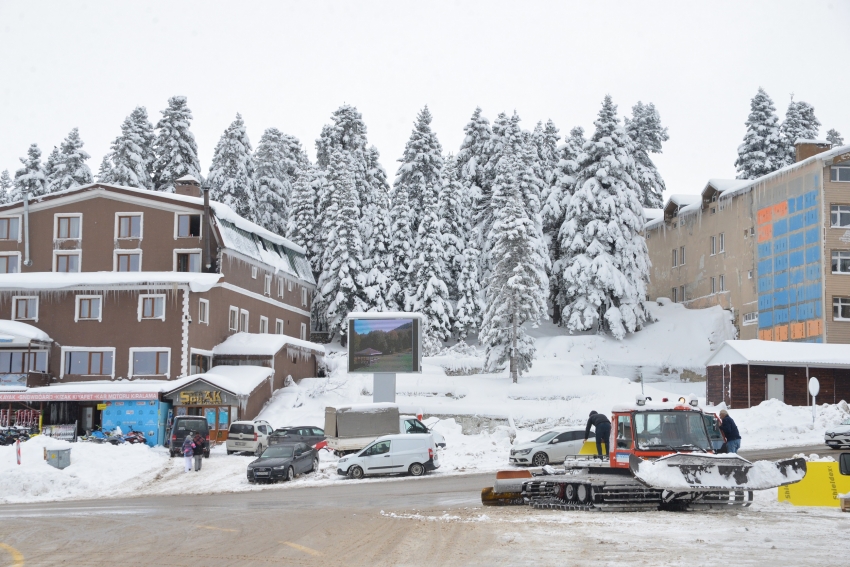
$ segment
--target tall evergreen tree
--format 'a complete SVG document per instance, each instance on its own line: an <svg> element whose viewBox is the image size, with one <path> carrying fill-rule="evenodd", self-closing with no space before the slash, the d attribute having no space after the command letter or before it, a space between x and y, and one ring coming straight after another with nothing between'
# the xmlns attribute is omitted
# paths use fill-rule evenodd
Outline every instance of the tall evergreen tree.
<svg viewBox="0 0 850 567"><path fill-rule="evenodd" d="M368 271L366 279L366 293L370 311L398 310L398 306L393 300L391 291L395 284L393 258L390 252L391 227L389 185L384 171L379 162L378 149L371 145L366 152L367 165L366 170L366 180L370 188L370 202L363 204L361 210L361 229L363 233L365 266Z"/></svg>
<svg viewBox="0 0 850 567"><path fill-rule="evenodd" d="M633 142L621 126L611 96L606 96L595 124L596 130L581 155L575 189L568 206L565 223L561 230L561 250L565 257L562 262L565 302L562 317L570 331L605 330L618 339L639 329L646 318L643 302L646 295L649 265L647 247L641 234L644 224L643 210L638 199L639 186L634 178L636 170L633 157Z"/></svg>
<svg viewBox="0 0 850 567"><path fill-rule="evenodd" d="M552 196L553 191L556 191L558 165L560 161L559 142L559 131L552 120L548 120L544 128L542 124L538 123L532 135L533 141L537 151L537 160L540 165L538 174L543 184L541 194L541 211L544 228L547 232L551 230L552 224L546 204Z"/></svg>
<svg viewBox="0 0 850 567"><path fill-rule="evenodd" d="M501 370L508 363L512 381L517 382L520 374L530 368L535 354L534 340L526 332L525 325L537 323L546 316L548 281L545 264L547 260L534 221L528 217L523 201L518 173L525 168L520 155L508 156L498 163L493 191L493 201L498 204L490 236L494 261L491 276L487 281L486 304L479 340L486 345L485 368L491 372Z"/></svg>
<svg viewBox="0 0 850 567"><path fill-rule="evenodd" d="M780 127L780 133L785 153L785 160L784 165L790 165L796 162L796 140L801 139L817 139L820 123L815 116L813 107L804 101L796 102L792 98L787 109L785 119Z"/></svg>
<svg viewBox="0 0 850 567"><path fill-rule="evenodd" d="M634 158L636 169L636 180L640 188L639 199L643 206L651 208L660 208L663 204L663 193L666 188L663 179L651 159L649 153L662 153L662 143L669 139L667 128L661 126L660 116L653 103L644 104L640 100L632 107L632 119L625 118L626 131L632 140L635 148Z"/></svg>
<svg viewBox="0 0 850 567"><path fill-rule="evenodd" d="M461 269L457 279L456 289L457 296L456 307L454 311L454 317L453 330L459 339L464 340L469 334L478 330L481 326L482 312L480 282L478 275L478 250L470 243L465 249L461 257Z"/></svg>
<svg viewBox="0 0 850 567"><path fill-rule="evenodd" d="M424 216L424 202L430 193L435 194L440 184L443 166L442 149L436 135L431 129L432 117L426 105L418 114L413 131L405 147L403 157L398 160L401 163L393 186L405 185L411 201L411 208L413 223L412 229L416 232Z"/></svg>
<svg viewBox="0 0 850 567"><path fill-rule="evenodd" d="M314 272L320 272L320 253L321 235L316 229L316 203L317 199L316 190L313 184L314 170L312 166L307 169L296 169L296 180L292 189L290 204L290 213L287 226L286 237L307 250L307 256Z"/></svg>
<svg viewBox="0 0 850 567"><path fill-rule="evenodd" d="M112 162L110 158L110 154L106 154L103 158L100 165L96 178L99 183L112 183L111 179L113 175L113 166Z"/></svg>
<svg viewBox="0 0 850 567"><path fill-rule="evenodd" d="M258 224L277 234L285 234L289 217L290 197L292 190L291 179L287 170L289 166L287 162L287 146L282 132L276 128L267 128L263 134L257 147L254 157L256 168L256 189L258 213Z"/></svg>
<svg viewBox="0 0 850 567"><path fill-rule="evenodd" d="M26 158L20 158L23 167L16 171L15 178L15 187L11 201L15 201L22 198L22 192L27 191L30 198L38 197L48 193L48 184L40 160L41 156L41 152L36 143L32 144L28 149Z"/></svg>
<svg viewBox="0 0 850 567"><path fill-rule="evenodd" d="M120 185L145 189L154 189L153 171L156 158L154 151L155 135L145 107L140 106L135 108L122 124L121 133L113 142L111 146L111 159L113 167L107 182Z"/></svg>
<svg viewBox="0 0 850 567"><path fill-rule="evenodd" d="M463 259L462 255L466 247L470 228L469 219L470 205L465 186L461 183L455 158L450 155L445 159L442 182L439 190L438 205L439 231L442 236L443 260L445 266L450 297L454 299L458 298L458 279L462 270Z"/></svg>
<svg viewBox="0 0 850 567"><path fill-rule="evenodd" d="M83 143L79 135L78 129L74 128L65 139L60 147L59 160L56 165L55 176L55 186L51 186L51 191L61 191L93 183L93 177L90 169L85 163L90 157L88 153L83 150Z"/></svg>
<svg viewBox="0 0 850 567"><path fill-rule="evenodd" d="M0 204L4 204L10 202L12 199L12 191L14 186L8 170L4 170L0 175Z"/></svg>
<svg viewBox="0 0 850 567"><path fill-rule="evenodd" d="M831 143L832 147L842 146L844 143L843 137L841 135L838 131L834 129L830 129L827 133L826 139Z"/></svg>
<svg viewBox="0 0 850 567"><path fill-rule="evenodd" d="M251 145L241 115L237 114L235 119L222 135L215 149L207 181L210 188L210 198L228 205L244 218L256 222L258 209L254 162Z"/></svg>
<svg viewBox="0 0 850 567"><path fill-rule="evenodd" d="M414 254L414 241L413 222L409 196L406 184L400 184L394 188L391 197L391 207L390 214L391 226L389 248L389 252L392 262L393 281L387 298L400 308L404 308L406 301L406 295L411 286L409 271Z"/></svg>
<svg viewBox="0 0 850 567"><path fill-rule="evenodd" d="M751 111L746 122L747 130L743 142L738 148L738 157L735 164L738 172L737 179L754 179L772 172L784 166L787 153L782 143L779 127L779 123L773 102L764 90L760 87L756 95L751 101Z"/></svg>
<svg viewBox="0 0 850 567"><path fill-rule="evenodd" d="M45 162L43 170L46 182L45 191L49 193L57 190L58 182L59 181L58 168L60 161L60 153L58 147L54 146L46 161Z"/></svg>
<svg viewBox="0 0 850 567"><path fill-rule="evenodd" d="M477 106L470 120L464 128L465 136L456 157L458 171L471 201L471 215L472 233L470 238L474 238L476 247L479 251L483 249L485 236L481 226L489 206L492 181L486 170L489 159L490 138L493 134L489 121L482 114L481 108Z"/></svg>
<svg viewBox="0 0 850 567"><path fill-rule="evenodd" d="M187 98L183 96L174 96L169 99L167 108L161 112L163 116L156 125L157 133L154 145L155 160L153 166L154 189L158 191L173 192L174 181L186 175L191 175L202 181L201 169L198 157L198 151L194 136L190 130L192 114L187 105Z"/></svg>

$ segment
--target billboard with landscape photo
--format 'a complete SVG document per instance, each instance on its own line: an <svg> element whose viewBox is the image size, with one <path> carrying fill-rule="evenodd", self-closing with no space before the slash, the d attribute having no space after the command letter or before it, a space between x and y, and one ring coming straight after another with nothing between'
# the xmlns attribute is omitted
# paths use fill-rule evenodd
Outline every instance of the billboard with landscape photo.
<svg viewBox="0 0 850 567"><path fill-rule="evenodd" d="M349 339L349 372L376 373L409 373L418 371L415 324L418 324L418 320L401 318L395 319L352 319L349 323L350 334Z"/></svg>

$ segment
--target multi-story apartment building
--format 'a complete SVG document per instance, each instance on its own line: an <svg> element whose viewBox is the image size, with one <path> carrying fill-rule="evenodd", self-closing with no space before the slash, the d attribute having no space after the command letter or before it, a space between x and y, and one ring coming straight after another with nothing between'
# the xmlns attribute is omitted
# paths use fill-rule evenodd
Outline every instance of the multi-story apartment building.
<svg viewBox="0 0 850 567"><path fill-rule="evenodd" d="M218 365L248 365L271 368L269 387L258 388L250 407L256 408L287 380L316 375L321 346L308 342L315 282L302 248L238 216L232 209L218 202L205 202L198 182L189 176L178 181L173 194L97 184L0 206L0 318L35 326L49 336L50 343L39 343L43 353L38 363L18 368L0 353L0 383L11 386L42 386L99 381L171 380L204 373ZM270 341L263 335L278 335L281 339Z"/></svg>

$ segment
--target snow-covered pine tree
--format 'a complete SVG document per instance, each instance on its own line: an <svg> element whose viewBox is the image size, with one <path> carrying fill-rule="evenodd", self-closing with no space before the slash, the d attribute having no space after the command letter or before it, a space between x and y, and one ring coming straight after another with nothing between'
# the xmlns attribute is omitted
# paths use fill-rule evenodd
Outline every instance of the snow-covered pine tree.
<svg viewBox="0 0 850 567"><path fill-rule="evenodd" d="M835 147L842 146L844 143L843 137L841 135L838 131L834 129L830 129L827 133L826 138L834 148Z"/></svg>
<svg viewBox="0 0 850 567"><path fill-rule="evenodd" d="M442 149L436 135L431 129L432 117L427 105L418 113L415 124L410 137L405 147L403 157L398 160L400 164L394 184L394 188L404 183L411 201L411 209L413 222L412 229L415 233L423 219L424 212L424 201L429 193L436 194L440 185L443 166Z"/></svg>
<svg viewBox="0 0 850 567"><path fill-rule="evenodd" d="M32 144L28 149L26 158L19 158L24 167L17 170L15 176L15 187L9 201L14 201L22 199L22 192L27 191L30 198L38 197L48 193L48 184L40 160L41 156L41 152L36 143Z"/></svg>
<svg viewBox="0 0 850 567"><path fill-rule="evenodd" d="M8 170L4 170L0 175L0 204L4 204L11 201L13 187L14 187L11 177Z"/></svg>
<svg viewBox="0 0 850 567"><path fill-rule="evenodd" d="M183 96L173 96L168 101L168 107L161 112L163 116L156 125L157 133L154 145L155 160L153 166L153 184L156 191L173 192L174 181L186 175L191 175L200 181L202 178L197 146L194 136L190 130L192 114L187 105L187 98Z"/></svg>
<svg viewBox="0 0 850 567"><path fill-rule="evenodd" d="M803 134L804 139L819 139L819 130L821 125L820 121L816 118L814 111L814 107L810 104L804 101L797 102L802 128L801 134Z"/></svg>
<svg viewBox="0 0 850 567"><path fill-rule="evenodd" d="M366 152L366 181L370 189L370 202L361 205L361 228L363 232L365 265L368 270L365 291L370 311L378 311L399 310L390 292L394 285L394 269L390 248L391 228L389 186L385 172L379 162L379 153L376 147L370 146Z"/></svg>
<svg viewBox="0 0 850 567"><path fill-rule="evenodd" d="M90 169L85 163L90 157L88 153L83 150L83 143L79 135L78 128L74 128L60 145L59 161L56 165L55 176L55 186L51 186L51 191L61 191L93 183L93 177Z"/></svg>
<svg viewBox="0 0 850 567"><path fill-rule="evenodd" d="M489 121L483 116L481 108L477 106L470 120L464 128L465 137L456 156L457 166L461 180L465 187L471 203L470 215L472 230L470 237L475 240L476 248L481 251L484 241L484 236L479 227L479 211L485 211L489 203L491 191L491 182L485 170L489 160L488 150L492 131Z"/></svg>
<svg viewBox="0 0 850 567"><path fill-rule="evenodd" d="M479 339L486 347L485 369L490 372L501 370L508 364L512 381L517 382L520 374L530 368L535 354L534 340L527 334L524 325L537 323L546 316L548 284L546 269L547 258L533 220L528 217L523 201L519 175L525 167L520 156L507 155L498 164L493 188L494 220L489 238L492 242L493 264L485 293L486 305Z"/></svg>
<svg viewBox="0 0 850 567"><path fill-rule="evenodd" d="M773 102L764 90L760 87L756 95L751 101L751 111L746 122L747 130L743 142L738 148L738 157L735 164L738 172L737 179L754 179L772 172L784 166L786 157L786 152L782 142L779 130L779 122Z"/></svg>
<svg viewBox="0 0 850 567"><path fill-rule="evenodd" d="M450 298L458 299L458 279L462 270L463 259L462 255L467 245L468 234L470 229L469 220L469 201L466 195L466 189L460 180L455 158L450 153L444 161L443 177L439 192L438 204L439 231L442 236L443 260L445 267Z"/></svg>
<svg viewBox="0 0 850 567"><path fill-rule="evenodd" d="M57 148L55 145L45 162L43 170L46 182L45 189L46 192L50 193L55 191L58 184L59 177L58 174L58 167L60 160L60 154L58 146Z"/></svg>
<svg viewBox="0 0 850 567"><path fill-rule="evenodd" d="M359 202L351 172L352 167L345 152L335 149L329 157L327 176L327 191L330 196L330 204L326 217L328 231L324 236L324 247L322 259L322 272L319 279L316 303L322 306L322 310L325 314L331 338L338 333L344 346L347 339L346 316L353 311L364 311L369 307L362 297L366 279L363 269L362 244L360 235Z"/></svg>
<svg viewBox="0 0 850 567"><path fill-rule="evenodd" d="M392 262L392 283L387 298L400 308L404 308L407 294L411 293L410 268L414 253L414 233L412 228L413 222L409 195L406 183L395 186L390 196L391 201L390 218L391 224L389 248L389 252Z"/></svg>
<svg viewBox="0 0 850 567"><path fill-rule="evenodd" d="M639 199L643 206L651 208L660 208L663 204L663 193L666 188L664 181L651 159L649 153L662 153L662 143L670 139L666 127L661 126L660 116L653 103L644 104L639 100L632 108L632 119L625 118L625 129L635 145L634 159L637 172L636 179L641 191Z"/></svg>
<svg viewBox="0 0 850 567"><path fill-rule="evenodd" d="M241 216L256 223L258 209L254 162L251 145L241 115L237 113L235 120L226 129L215 148L207 182L210 188L210 198L228 205Z"/></svg>
<svg viewBox="0 0 850 567"><path fill-rule="evenodd" d="M815 115L813 106L803 101L795 102L792 97L787 110L785 119L780 127L780 133L785 152L785 165L790 165L796 162L796 148L795 144L798 139L818 139L820 124Z"/></svg>
<svg viewBox="0 0 850 567"><path fill-rule="evenodd" d="M639 188L634 176L633 142L619 122L614 104L608 94L595 122L596 130L581 154L575 189L567 207L565 224L560 230L563 273L559 274L563 281L565 306L561 315L569 331L605 330L618 339L639 329L646 318L644 303L648 279L649 261L646 245L641 233L644 223L643 209L637 197Z"/></svg>
<svg viewBox="0 0 850 567"><path fill-rule="evenodd" d="M288 156L288 145L282 132L276 128L267 128L263 134L254 154L254 159L256 170L256 191L258 224L277 234L286 234L289 216L290 196L292 189L291 183L292 179L287 171L290 166L287 162Z"/></svg>
<svg viewBox="0 0 850 567"><path fill-rule="evenodd" d="M110 159L110 154L106 154L103 158L99 167L98 172L96 178L97 182L102 183L114 183L111 181L113 174L113 165Z"/></svg>
<svg viewBox="0 0 850 567"><path fill-rule="evenodd" d="M456 289L457 297L456 306L454 313L453 331L459 339L465 340L469 334L475 332L480 328L482 315L481 294L478 272L478 250L470 243L461 256L461 269L457 279Z"/></svg>
<svg viewBox="0 0 850 567"><path fill-rule="evenodd" d="M546 206L555 188L557 181L557 170L560 159L559 144L559 131L552 120L548 120L544 128L541 123L536 126L532 136L537 152L537 156L540 167L540 177L542 181L541 202L541 213L545 231L550 232L553 225Z"/></svg>
<svg viewBox="0 0 850 567"><path fill-rule="evenodd" d="M156 157L154 151L155 135L145 107L138 106L125 119L121 126L121 133L113 142L111 146L111 157L113 168L108 182L120 185L145 189L154 189L153 170Z"/></svg>
<svg viewBox="0 0 850 567"><path fill-rule="evenodd" d="M316 229L316 202L317 198L315 189L312 183L314 172L312 165L306 169L297 169L295 182L292 189L288 222L287 226L286 237L307 250L307 256L314 272L320 272L317 255L319 248L317 241L321 237Z"/></svg>

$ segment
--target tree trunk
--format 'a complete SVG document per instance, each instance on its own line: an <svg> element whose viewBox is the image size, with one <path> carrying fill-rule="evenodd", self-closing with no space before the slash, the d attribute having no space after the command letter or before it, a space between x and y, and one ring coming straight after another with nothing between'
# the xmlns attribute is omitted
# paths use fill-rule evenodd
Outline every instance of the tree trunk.
<svg viewBox="0 0 850 567"><path fill-rule="evenodd" d="M518 382L518 375L516 345L517 336L516 325L516 313L514 313L512 317L512 342L510 364L510 372L513 384Z"/></svg>

